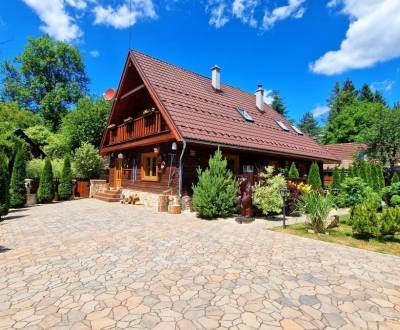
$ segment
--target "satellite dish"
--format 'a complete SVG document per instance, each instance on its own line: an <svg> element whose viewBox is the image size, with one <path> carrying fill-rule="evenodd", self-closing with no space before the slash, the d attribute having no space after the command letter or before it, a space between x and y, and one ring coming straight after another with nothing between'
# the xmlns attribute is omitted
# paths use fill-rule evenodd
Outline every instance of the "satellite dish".
<svg viewBox="0 0 400 330"><path fill-rule="evenodd" d="M103 96L104 100L109 101L113 100L115 95L115 90L112 88L108 88L103 94Z"/></svg>

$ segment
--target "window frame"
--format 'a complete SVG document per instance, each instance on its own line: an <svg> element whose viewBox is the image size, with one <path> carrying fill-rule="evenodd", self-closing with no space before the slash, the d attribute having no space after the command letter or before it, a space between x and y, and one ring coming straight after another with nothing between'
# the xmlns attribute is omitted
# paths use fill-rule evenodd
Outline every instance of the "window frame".
<svg viewBox="0 0 400 330"><path fill-rule="evenodd" d="M159 181L158 170L157 160L158 156L153 152L149 152L145 153L142 153L141 156L141 180L144 181L153 181L151 182ZM155 175L146 175L146 159L149 159L150 157L150 159L155 158L156 165L155 167L156 171ZM151 168L149 172L153 172L151 170Z"/></svg>

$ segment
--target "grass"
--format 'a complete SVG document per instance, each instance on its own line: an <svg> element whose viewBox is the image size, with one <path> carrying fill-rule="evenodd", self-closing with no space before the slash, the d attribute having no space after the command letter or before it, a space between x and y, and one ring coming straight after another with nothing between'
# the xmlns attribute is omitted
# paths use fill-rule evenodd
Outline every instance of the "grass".
<svg viewBox="0 0 400 330"><path fill-rule="evenodd" d="M274 231L287 233L303 237L334 243L372 251L400 256L400 235L396 235L392 237L385 238L384 240L370 239L362 239L353 237L352 232L352 227L345 223L348 219L348 216L342 216L340 219L340 225L336 228L328 229L326 234L310 233L308 232L309 228L304 224L296 224L288 226L284 229L280 227L272 229Z"/></svg>

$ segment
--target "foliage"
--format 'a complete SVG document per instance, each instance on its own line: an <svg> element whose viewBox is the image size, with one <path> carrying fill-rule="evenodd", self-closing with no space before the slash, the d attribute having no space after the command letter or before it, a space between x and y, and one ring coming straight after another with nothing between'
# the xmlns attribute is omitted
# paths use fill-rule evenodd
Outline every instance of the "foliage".
<svg viewBox="0 0 400 330"><path fill-rule="evenodd" d="M366 183L361 178L357 177L346 177L341 184L340 188L340 192L338 196L337 203L338 201L338 206L343 207L350 207L355 205L361 203L366 200L368 191L367 187L368 187Z"/></svg>
<svg viewBox="0 0 400 330"><path fill-rule="evenodd" d="M371 90L368 84L364 84L362 87L358 97L360 101L370 102L374 102L374 95Z"/></svg>
<svg viewBox="0 0 400 330"><path fill-rule="evenodd" d="M84 143L90 143L96 147L99 147L103 132L106 125L111 108L110 102L105 101L101 99L93 99L86 97L79 100L75 109L67 114L63 120L61 131L62 138L69 150L74 150L79 147Z"/></svg>
<svg viewBox="0 0 400 330"><path fill-rule="evenodd" d="M286 205L286 210L287 214L291 215L297 211L297 205L300 198L303 193L299 188L297 184L293 182L289 181L287 183L287 188L289 193L287 198Z"/></svg>
<svg viewBox="0 0 400 330"><path fill-rule="evenodd" d="M300 199L298 204L298 208L302 213L306 214L307 220L307 224L315 231L319 233L325 232L330 223L328 219L329 214L332 209L334 205L332 197L328 194L326 197L322 196L319 192L315 191L307 194L302 195Z"/></svg>
<svg viewBox="0 0 400 330"><path fill-rule="evenodd" d="M392 177L391 181L391 185L392 184L400 182L400 177L398 173L396 172L395 172Z"/></svg>
<svg viewBox="0 0 400 330"><path fill-rule="evenodd" d="M260 182L254 186L253 197L253 201L254 205L258 207L263 213L267 215L271 213L277 213L281 212L283 205L283 199L281 195L281 189L284 189L286 186L286 181L282 174L273 175L274 171L274 166L267 166L264 171L260 173Z"/></svg>
<svg viewBox="0 0 400 330"><path fill-rule="evenodd" d="M311 166L310 167L308 177L308 184L311 185L314 190L321 190L322 188L322 184L319 167L317 163L313 162Z"/></svg>
<svg viewBox="0 0 400 330"><path fill-rule="evenodd" d="M76 178L84 180L93 179L98 177L104 165L103 159L99 154L98 150L92 145L88 143L84 143L82 146L76 149L74 157L74 162L76 173Z"/></svg>
<svg viewBox="0 0 400 330"><path fill-rule="evenodd" d="M295 162L292 162L290 167L289 169L288 176L292 178L298 178L300 176L299 173L299 172L296 166Z"/></svg>
<svg viewBox="0 0 400 330"><path fill-rule="evenodd" d="M51 202L54 198L54 190L53 173L52 166L51 162L49 158L46 158L45 161L43 169L40 177L40 181L37 193L37 199L39 203L47 203Z"/></svg>
<svg viewBox="0 0 400 330"><path fill-rule="evenodd" d="M227 163L226 159L223 159L221 151L218 149L210 159L208 168L204 170L198 168L198 183L193 188L193 204L194 208L198 213L200 217L207 218L225 217L230 215L234 212L235 208L234 202L238 192L239 186L238 182L234 179L232 174L227 167Z"/></svg>
<svg viewBox="0 0 400 330"><path fill-rule="evenodd" d="M41 147L42 147L48 144L48 140L51 136L55 135L45 126L40 124L38 125L32 126L28 128L25 132L28 137L34 142Z"/></svg>
<svg viewBox="0 0 400 330"><path fill-rule="evenodd" d="M332 178L332 182L331 186L332 190L340 190L341 178L341 176L338 167L335 167L333 170Z"/></svg>
<svg viewBox="0 0 400 330"><path fill-rule="evenodd" d="M26 177L31 179L40 178L44 165L44 161L41 159L33 159L29 161L28 160L26 167Z"/></svg>
<svg viewBox="0 0 400 330"><path fill-rule="evenodd" d="M271 106L275 111L284 116L286 116L286 107L282 98L278 90L274 90L273 93L272 97L272 101Z"/></svg>
<svg viewBox="0 0 400 330"><path fill-rule="evenodd" d="M62 174L60 178L60 182L58 187L58 191L59 197L62 200L67 200L71 198L73 192L72 177L72 172L70 159L67 155L67 157L65 157L62 171Z"/></svg>
<svg viewBox="0 0 400 330"><path fill-rule="evenodd" d="M85 70L81 55L77 47L71 45L65 42L56 41L46 36L36 38L29 38L28 42L24 48L22 53L14 58L12 62L4 61L2 65L3 81L2 98L8 101L12 101L18 103L21 107L26 108L39 113L51 130L56 130L61 122L62 117L66 114L68 108L86 93L88 80Z"/></svg>
<svg viewBox="0 0 400 330"><path fill-rule="evenodd" d="M393 195L390 200L390 205L393 206L400 206L400 195Z"/></svg>
<svg viewBox="0 0 400 330"><path fill-rule="evenodd" d="M10 193L10 206L14 208L18 208L24 206L26 202L26 189L25 185L26 171L26 151L24 147L21 147L17 150L13 165L12 175L11 177L9 195Z"/></svg>
<svg viewBox="0 0 400 330"><path fill-rule="evenodd" d="M6 157L3 152L0 151L0 218L8 214L10 200L9 199L9 190L8 167Z"/></svg>
<svg viewBox="0 0 400 330"><path fill-rule="evenodd" d="M304 133L314 138L319 139L321 134L321 129L317 121L312 113L308 111L302 117L298 125L300 130Z"/></svg>
<svg viewBox="0 0 400 330"><path fill-rule="evenodd" d="M62 177L62 173L63 169L64 160L59 158L56 158L51 160L53 172L53 177L56 178L60 179Z"/></svg>
<svg viewBox="0 0 400 330"><path fill-rule="evenodd" d="M398 198L394 196L400 196L400 183L398 182L399 183L394 183L389 186L385 187L383 190L383 197L387 204L392 205L390 206L394 206L397 204L392 204L392 200L393 198L393 202L397 203L398 199Z"/></svg>

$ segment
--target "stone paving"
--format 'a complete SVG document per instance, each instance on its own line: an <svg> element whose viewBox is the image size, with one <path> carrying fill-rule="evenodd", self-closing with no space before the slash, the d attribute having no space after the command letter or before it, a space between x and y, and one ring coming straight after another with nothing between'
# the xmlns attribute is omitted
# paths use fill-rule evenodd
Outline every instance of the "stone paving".
<svg viewBox="0 0 400 330"><path fill-rule="evenodd" d="M105 329L124 328L185 329L349 329L400 329L400 258L351 248L269 231L262 220L247 225L228 220L210 221L199 220L190 214L175 216L156 213L144 207L109 204L95 200L81 200L29 208L13 212L0 226L0 329L28 328L33 329Z"/></svg>

